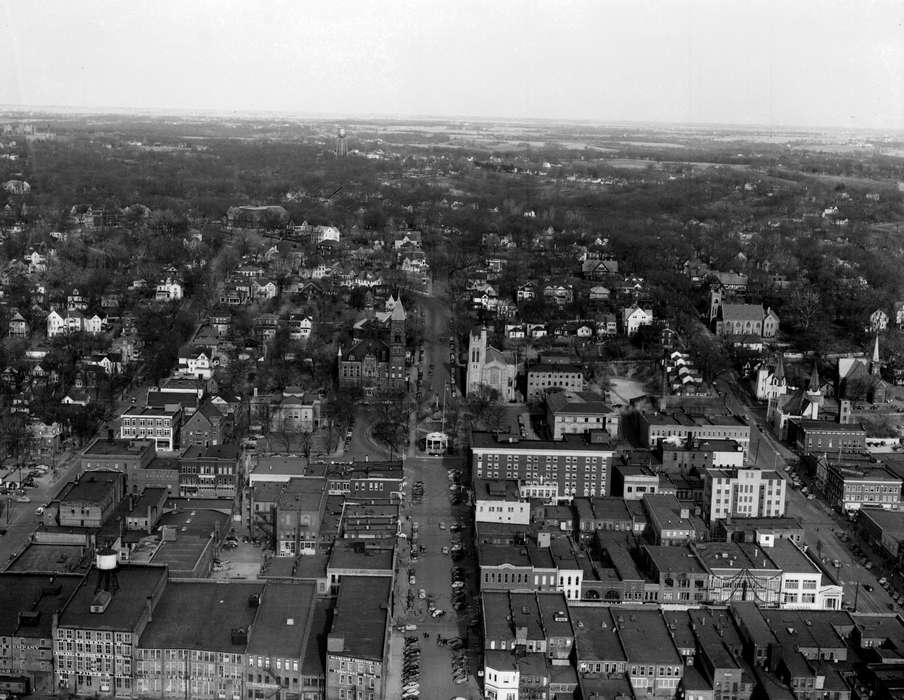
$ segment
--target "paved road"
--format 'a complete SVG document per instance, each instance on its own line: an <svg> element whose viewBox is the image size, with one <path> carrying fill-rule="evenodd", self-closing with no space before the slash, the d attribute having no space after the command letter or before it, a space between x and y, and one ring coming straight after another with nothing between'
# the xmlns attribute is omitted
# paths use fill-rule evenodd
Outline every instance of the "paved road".
<svg viewBox="0 0 904 700"><path fill-rule="evenodd" d="M714 382L728 408L748 421L751 432L749 459L758 467L775 469L787 483L786 515L800 519L805 530L805 542L813 555L822 559L833 571L838 579L845 584L844 603L862 612L890 612L895 607L891 598L876 580L883 573L875 568L867 570L851 552L847 544L838 537L839 533L850 532L850 525L845 517L831 509L821 498L809 499L804 493L792 487L788 467L795 469L799 459L798 455L786 445L782 444L765 424L765 407L754 402L739 385L738 376L733 372L727 372ZM866 590L864 584L874 588L871 592ZM798 474L806 482L806 475ZM833 567L836 560L840 567Z"/></svg>
<svg viewBox="0 0 904 700"><path fill-rule="evenodd" d="M26 490L26 494L32 501L28 503L17 503L5 496L0 497L0 525L8 530L5 535L0 536L0 569L5 568L11 560L11 555L19 553L25 548L38 524L38 518L35 514L36 508L55 498L62 487L77 475L80 463L78 450L68 450L57 457L55 465L57 470L37 479L37 487ZM14 471L10 478L16 478Z"/></svg>
<svg viewBox="0 0 904 700"><path fill-rule="evenodd" d="M448 527L458 521L466 526L459 538L464 544L472 539L469 507L463 505L454 507L450 503L447 469L461 467L461 458L415 458L406 460L407 494L416 482L424 481L424 493L422 503L411 503L407 512L411 519L405 521L405 531L411 537L417 522L417 545L426 549L411 563L404 546L397 586L396 625L417 625L417 631L402 632L394 629L391 646L390 674L397 678L402 662L403 639L405 635L417 636L421 654L420 695L424 698L449 698L459 695L470 698L481 698L472 660L468 682L459 686L453 681L452 666L453 653L450 648L436 645L437 634L444 639L459 638L466 641L472 612L466 608L457 614L452 607L451 571L453 564L469 569L468 582L470 597L476 597L476 561L471 548L467 549L467 556L455 563L448 554L442 554L441 548L450 546L453 536ZM431 603L446 612L441 618L432 618L426 610ZM409 570L415 576L415 583L410 585L408 579ZM427 599L418 599L419 589L424 589ZM397 681L390 680L389 691ZM387 692L387 697L397 697Z"/></svg>

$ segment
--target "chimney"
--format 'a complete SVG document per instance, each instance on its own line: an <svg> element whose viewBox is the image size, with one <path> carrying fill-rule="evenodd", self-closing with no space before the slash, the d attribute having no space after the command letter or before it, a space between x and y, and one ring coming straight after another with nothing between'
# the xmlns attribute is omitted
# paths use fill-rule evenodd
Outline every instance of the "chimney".
<svg viewBox="0 0 904 700"><path fill-rule="evenodd" d="M112 428L108 428L107 431L107 441L111 443L113 442L114 438L114 431Z"/></svg>

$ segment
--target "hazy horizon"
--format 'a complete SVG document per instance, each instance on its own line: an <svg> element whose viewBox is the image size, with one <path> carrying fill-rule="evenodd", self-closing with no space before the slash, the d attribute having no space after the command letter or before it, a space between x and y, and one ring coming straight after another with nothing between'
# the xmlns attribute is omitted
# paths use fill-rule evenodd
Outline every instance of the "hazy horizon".
<svg viewBox="0 0 904 700"><path fill-rule="evenodd" d="M274 0L250 7L235 0L136 2L123 5L107 0L51 0L36 4L7 4L0 12L0 57L7 69L0 78L0 109L15 110L224 116L267 115L320 119L527 121L781 129L904 131L904 3L881 0L718 2L714 0L561 0L425 2L353 0L313 5Z"/></svg>

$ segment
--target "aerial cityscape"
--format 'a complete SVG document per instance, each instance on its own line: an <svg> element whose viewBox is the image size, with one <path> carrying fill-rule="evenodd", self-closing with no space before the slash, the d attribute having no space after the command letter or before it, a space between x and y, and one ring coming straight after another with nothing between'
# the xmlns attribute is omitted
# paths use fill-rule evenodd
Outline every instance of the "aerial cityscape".
<svg viewBox="0 0 904 700"><path fill-rule="evenodd" d="M556 11L542 1L518 14L507 1L486 10L486 26L464 35L465 9L368 6L301 10L280 5L269 20L234 3L231 21L194 4L136 8L82 24L88 52L65 60L72 8L62 3L8 10L0 30L10 75L0 80L0 698L94 698L247 700L887 700L904 697L904 39L904 9L839 2L833 10L848 23L826 65L862 59L863 82L824 102L825 74L794 91L826 18L791 10L758 56L749 35L736 40L754 61L737 69L751 81L734 94L711 56L734 51L722 32L699 44L710 23L748 20L755 35L762 13L688 1L671 45L692 37L693 51L661 71L690 77L679 87L658 87L639 55L601 92L557 98L585 78L550 76L574 59L567 42L598 29L600 5L613 12L611 39L628 47L657 4L576 3L537 58L517 53ZM233 60L234 78L280 54L289 73L310 59L292 91L316 97L312 104L254 85L223 109L222 68ZM405 73L394 71L411 48L461 31L463 72L479 84L466 95L461 74L433 92L447 57L428 52ZM347 36L382 47L363 58L340 43L331 57L346 75L312 77L326 34L334 41L353 7L362 13ZM494 31L524 34L509 49L537 85L511 83L499 47L470 51ZM215 61L215 47L236 37L239 20L258 43ZM656 88L682 95L657 118L639 94ZM284 27L306 26L311 46L272 44ZM128 52L128 41L168 45L155 60ZM47 57L35 52L36 26L47 32ZM786 71L774 70L784 51L801 53ZM125 28L153 20L159 24L130 38ZM197 29L204 16L220 29L216 36ZM145 76L118 90L124 71Z"/></svg>

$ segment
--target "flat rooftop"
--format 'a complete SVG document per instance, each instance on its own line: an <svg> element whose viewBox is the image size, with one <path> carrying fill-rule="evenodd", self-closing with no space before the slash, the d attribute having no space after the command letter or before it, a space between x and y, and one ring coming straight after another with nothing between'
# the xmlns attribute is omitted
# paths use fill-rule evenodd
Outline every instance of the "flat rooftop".
<svg viewBox="0 0 904 700"><path fill-rule="evenodd" d="M65 496L61 498L61 502L86 502L93 503L103 501L115 488L114 484L116 480L122 480L120 472L100 472L90 471L82 474L78 481L66 492Z"/></svg>
<svg viewBox="0 0 904 700"><path fill-rule="evenodd" d="M333 615L331 635L342 636L344 644L341 655L351 657L382 661L384 654L384 643L388 618L388 606L393 579L386 577L367 577L343 576Z"/></svg>
<svg viewBox="0 0 904 700"><path fill-rule="evenodd" d="M576 607L571 610L571 614L575 635L577 656L580 660L621 661L626 661L627 657L619 639L612 613L612 609L608 607L591 607Z"/></svg>
<svg viewBox="0 0 904 700"><path fill-rule="evenodd" d="M133 456L138 455L151 445L150 441L144 440L112 439L108 439L96 438L82 453L83 456L112 456L129 455Z"/></svg>
<svg viewBox="0 0 904 700"><path fill-rule="evenodd" d="M53 614L62 608L82 580L81 575L46 575L11 573L0 574L0 637L10 637L14 636L48 638L52 638ZM21 625L19 618L19 612L38 612L37 624Z"/></svg>
<svg viewBox="0 0 904 700"><path fill-rule="evenodd" d="M33 573L86 573L92 564L92 559L85 554L86 550L83 545L67 545L30 543L15 559L5 571L10 572ZM80 533L89 531L79 528ZM68 530L60 528L54 531Z"/></svg>
<svg viewBox="0 0 904 700"><path fill-rule="evenodd" d="M393 561L393 541L385 541L388 546L378 547L366 546L364 542L358 541L336 540L330 553L328 566L328 570L354 570L380 572L392 577Z"/></svg>
<svg viewBox="0 0 904 700"><path fill-rule="evenodd" d="M254 619L257 609L249 605L249 596L262 593L264 585L260 583L235 583L200 581L196 583L170 582L153 612L152 622L148 624L141 636L138 647L154 649L193 649L240 654L245 652L245 644L232 644L231 629L241 627L248 628Z"/></svg>
<svg viewBox="0 0 904 700"><path fill-rule="evenodd" d="M678 654L661 613L657 610L619 609L614 614L618 626L619 634L628 663L658 664L680 666L683 661Z"/></svg>
<svg viewBox="0 0 904 700"><path fill-rule="evenodd" d="M148 597L154 597L166 583L167 571L165 566L139 566L121 565L116 572L118 587L113 594L106 609L101 613L92 613L90 607L100 583L100 573L96 568L92 568L61 613L59 619L59 627L132 632L137 626L141 618L146 615L146 601Z"/></svg>
<svg viewBox="0 0 904 700"><path fill-rule="evenodd" d="M558 453L573 451L613 453L613 449L606 443L591 443L584 436L576 435L566 435L564 440L557 441L545 440L520 440L516 438L503 438L499 439L492 433L478 431L472 434L472 450L494 450L518 452L533 451L547 451Z"/></svg>
<svg viewBox="0 0 904 700"><path fill-rule="evenodd" d="M171 541L163 541L152 559L153 564L167 565L174 575L194 570L206 548L210 546L209 540L216 531L223 534L229 529L230 517L218 511L204 510L182 511L164 513L157 524L158 528L165 526L175 529L176 539Z"/></svg>
<svg viewBox="0 0 904 700"><path fill-rule="evenodd" d="M297 583L269 582L263 594L257 615L250 634L246 653L267 656L271 655L280 657L299 658L303 655L309 634L316 588L314 584L305 582Z"/></svg>

